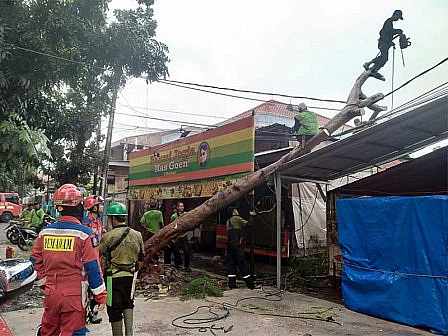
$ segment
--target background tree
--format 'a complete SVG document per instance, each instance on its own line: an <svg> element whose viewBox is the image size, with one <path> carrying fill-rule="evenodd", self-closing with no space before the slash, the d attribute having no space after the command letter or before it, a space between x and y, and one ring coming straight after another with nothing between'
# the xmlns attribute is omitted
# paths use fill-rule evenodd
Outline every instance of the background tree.
<svg viewBox="0 0 448 336"><path fill-rule="evenodd" d="M114 10L114 17L108 20L108 0L70 1L61 0L39 1L0 1L0 123L6 123L2 129L10 133L2 133L16 139L21 136L22 142L32 139L23 132L31 130L37 153L29 150L23 151L0 150L0 159L15 157L35 168L45 159L49 162L50 172L59 182L86 183L102 159L96 134L99 130L101 118L107 116L112 109L112 96L125 85L127 78L146 74L149 82L167 74L168 48L154 39L157 24L153 18L152 1L138 0L139 7L134 10ZM16 116L10 121L10 115Z"/></svg>

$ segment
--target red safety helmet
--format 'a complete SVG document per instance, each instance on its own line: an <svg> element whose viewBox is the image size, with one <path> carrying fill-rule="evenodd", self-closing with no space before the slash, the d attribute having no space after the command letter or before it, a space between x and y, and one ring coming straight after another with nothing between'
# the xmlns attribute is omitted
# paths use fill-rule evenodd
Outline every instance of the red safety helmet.
<svg viewBox="0 0 448 336"><path fill-rule="evenodd" d="M79 188L72 184L64 184L58 189L56 191L53 196L53 204L57 206L64 206L75 207L83 202L83 193Z"/></svg>
<svg viewBox="0 0 448 336"><path fill-rule="evenodd" d="M95 195L88 195L84 200L84 209L87 210L92 209L95 205L102 204L103 204L104 200L101 196Z"/></svg>

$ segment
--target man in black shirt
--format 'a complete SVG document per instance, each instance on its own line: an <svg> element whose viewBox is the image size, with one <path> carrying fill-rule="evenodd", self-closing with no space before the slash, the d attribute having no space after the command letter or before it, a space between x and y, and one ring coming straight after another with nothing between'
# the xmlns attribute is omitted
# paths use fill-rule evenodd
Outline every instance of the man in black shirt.
<svg viewBox="0 0 448 336"><path fill-rule="evenodd" d="M380 51L378 56L373 59L369 62L364 63L363 67L367 70L372 70L372 76L384 81L384 77L377 71L384 66L388 60L388 53L391 46L394 46L393 39L402 33L402 29L394 29L393 24L394 21L403 20L402 14L402 10L395 10L392 16L385 21L382 28L379 33L380 37L378 41L378 47ZM374 66L370 67L371 63Z"/></svg>

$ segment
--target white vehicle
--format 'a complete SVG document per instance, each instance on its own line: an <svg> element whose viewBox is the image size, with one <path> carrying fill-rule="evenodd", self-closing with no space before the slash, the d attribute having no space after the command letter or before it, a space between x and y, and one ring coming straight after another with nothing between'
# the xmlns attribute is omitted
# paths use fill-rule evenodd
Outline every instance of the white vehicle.
<svg viewBox="0 0 448 336"><path fill-rule="evenodd" d="M31 262L27 260L13 258L15 259L6 259L0 260L0 301L9 293L28 285L32 284L36 278L37 274Z"/></svg>

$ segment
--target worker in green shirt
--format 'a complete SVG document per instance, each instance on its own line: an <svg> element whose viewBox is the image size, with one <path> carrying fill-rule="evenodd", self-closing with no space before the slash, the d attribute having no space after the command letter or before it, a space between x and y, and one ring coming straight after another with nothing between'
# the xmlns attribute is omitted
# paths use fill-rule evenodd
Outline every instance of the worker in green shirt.
<svg viewBox="0 0 448 336"><path fill-rule="evenodd" d="M297 140L301 145L302 149L306 142L319 132L319 126L317 122L317 117L316 113L309 111L305 103L301 103L297 106L298 112L294 117L295 124L291 129L291 133L296 135ZM292 106L288 106L288 110L296 110Z"/></svg>
<svg viewBox="0 0 448 336"><path fill-rule="evenodd" d="M146 229L144 233L144 239L145 241L150 238L163 227L164 224L163 215L161 211L157 209L157 201L151 199L149 211L145 212L140 221L141 225Z"/></svg>
<svg viewBox="0 0 448 336"><path fill-rule="evenodd" d="M39 202L35 202L34 204L34 208L31 212L30 220L29 224L31 228L35 228L37 233L42 229L42 225L43 219L45 214L43 209L41 209L41 206Z"/></svg>
<svg viewBox="0 0 448 336"><path fill-rule="evenodd" d="M18 219L23 225L28 226L30 225L31 216L33 209L33 204L29 204L26 206L28 207L23 209Z"/></svg>

